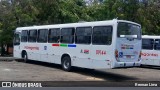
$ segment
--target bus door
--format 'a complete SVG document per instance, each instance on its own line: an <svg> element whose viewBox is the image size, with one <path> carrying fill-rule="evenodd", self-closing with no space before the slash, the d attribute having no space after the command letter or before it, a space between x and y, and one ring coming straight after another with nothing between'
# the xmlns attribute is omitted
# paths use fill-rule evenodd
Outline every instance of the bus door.
<svg viewBox="0 0 160 90"><path fill-rule="evenodd" d="M21 57L20 54L21 56L20 49L20 32L15 32L14 37L13 43L14 47L14 53L13 51L14 57Z"/></svg>
<svg viewBox="0 0 160 90"><path fill-rule="evenodd" d="M115 52L116 56L116 60L119 62L136 62L140 60L141 44L142 43L141 36L141 30L140 26L133 24L124 22L120 22L118 23L117 34L116 50Z"/></svg>

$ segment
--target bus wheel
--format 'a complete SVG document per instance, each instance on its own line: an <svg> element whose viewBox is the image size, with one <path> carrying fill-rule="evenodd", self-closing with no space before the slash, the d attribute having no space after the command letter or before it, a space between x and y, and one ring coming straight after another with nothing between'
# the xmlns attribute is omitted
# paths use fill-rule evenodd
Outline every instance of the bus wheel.
<svg viewBox="0 0 160 90"><path fill-rule="evenodd" d="M62 58L62 66L63 70L68 71L72 70L71 69L71 60L69 56L66 56Z"/></svg>
<svg viewBox="0 0 160 90"><path fill-rule="evenodd" d="M26 52L25 51L23 58L24 62L28 63L26 62L28 62L28 56Z"/></svg>
<svg viewBox="0 0 160 90"><path fill-rule="evenodd" d="M143 68L145 66L141 64L140 67Z"/></svg>

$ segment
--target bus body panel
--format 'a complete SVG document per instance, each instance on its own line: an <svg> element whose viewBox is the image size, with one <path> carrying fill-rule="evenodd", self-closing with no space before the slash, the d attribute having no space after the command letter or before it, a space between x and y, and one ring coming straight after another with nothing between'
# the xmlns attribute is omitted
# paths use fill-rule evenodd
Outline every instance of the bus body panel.
<svg viewBox="0 0 160 90"><path fill-rule="evenodd" d="M136 40L134 41L128 42L124 39L117 39L117 42L116 49L118 52L118 61L115 62L115 67L129 67L136 66L140 66L141 60L141 58L139 57L141 50L141 40L137 41ZM122 50L123 45L124 46L128 46L124 48L126 49L123 48ZM130 48L129 50L129 46L132 46L131 50Z"/></svg>
<svg viewBox="0 0 160 90"><path fill-rule="evenodd" d="M103 68L101 69L106 68L111 68L111 63L114 62L114 58L113 60L114 56L114 53L113 55L114 51L113 46L112 45L106 46L101 45L103 46L96 45L98 46L94 45L92 45L92 50L91 48L92 55L91 59L93 60L93 68L97 68L98 69Z"/></svg>
<svg viewBox="0 0 160 90"><path fill-rule="evenodd" d="M139 56L141 50L141 46L139 45L141 45L141 41L139 40L129 41L125 38L121 39L117 39L117 48L119 52L119 58L121 62L137 62L138 60L136 59L140 57Z"/></svg>
<svg viewBox="0 0 160 90"><path fill-rule="evenodd" d="M76 49L75 47L73 53L71 50L70 54L71 54L73 59L71 60L73 61L72 64L74 66L83 67L88 68L92 68L92 64L90 63L92 63L91 54L92 53L91 50L92 49L91 45L86 45L76 44Z"/></svg>
<svg viewBox="0 0 160 90"><path fill-rule="evenodd" d="M141 64L146 65L153 65L160 66L160 52L159 51L151 50L142 50L142 60Z"/></svg>

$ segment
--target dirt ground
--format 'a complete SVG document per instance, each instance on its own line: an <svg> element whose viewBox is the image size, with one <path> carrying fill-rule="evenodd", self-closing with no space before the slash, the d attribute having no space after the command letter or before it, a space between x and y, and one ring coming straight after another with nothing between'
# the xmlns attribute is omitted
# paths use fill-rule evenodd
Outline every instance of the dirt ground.
<svg viewBox="0 0 160 90"><path fill-rule="evenodd" d="M1 60L0 63L0 81L160 81L160 67L150 67L140 68L134 67L136 68L118 69L99 70L94 70L78 68L73 68L72 72L67 72L62 70L60 65L51 64L47 63L38 62L34 61L30 61L29 63L20 62L20 61L11 60L7 61L5 60Z"/></svg>

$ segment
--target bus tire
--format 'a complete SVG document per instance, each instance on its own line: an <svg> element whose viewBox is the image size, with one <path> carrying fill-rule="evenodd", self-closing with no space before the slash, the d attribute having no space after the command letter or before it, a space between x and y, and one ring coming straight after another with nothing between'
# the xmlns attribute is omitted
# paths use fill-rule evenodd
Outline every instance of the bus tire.
<svg viewBox="0 0 160 90"><path fill-rule="evenodd" d="M141 64L140 67L143 68L144 66L145 65Z"/></svg>
<svg viewBox="0 0 160 90"><path fill-rule="evenodd" d="M26 64L28 61L28 56L26 52L25 52L23 56L23 59Z"/></svg>
<svg viewBox="0 0 160 90"><path fill-rule="evenodd" d="M69 56L66 56L62 58L62 66L63 70L68 71L72 70L71 69L71 60Z"/></svg>

